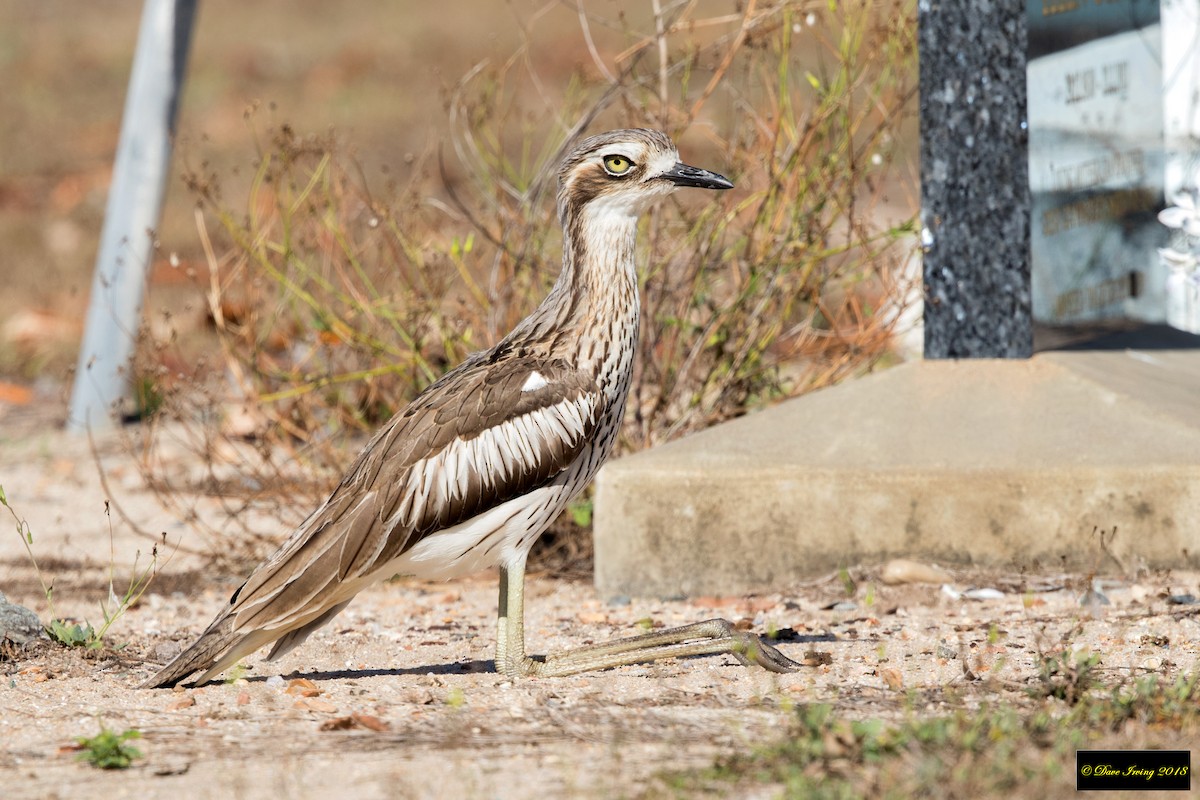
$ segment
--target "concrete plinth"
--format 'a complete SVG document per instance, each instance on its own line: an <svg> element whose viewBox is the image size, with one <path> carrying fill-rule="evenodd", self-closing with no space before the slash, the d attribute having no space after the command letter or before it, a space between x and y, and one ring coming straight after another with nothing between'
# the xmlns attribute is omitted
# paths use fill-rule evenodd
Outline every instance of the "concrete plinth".
<svg viewBox="0 0 1200 800"><path fill-rule="evenodd" d="M960 564L1110 568L1093 530L1119 528L1111 549L1128 565L1200 568L1200 350L1147 348L1044 353L1029 360L924 361L909 364L794 400L650 451L611 462L598 477L595 522L597 588L605 595L729 594L780 588L811 574L900 555Z"/></svg>

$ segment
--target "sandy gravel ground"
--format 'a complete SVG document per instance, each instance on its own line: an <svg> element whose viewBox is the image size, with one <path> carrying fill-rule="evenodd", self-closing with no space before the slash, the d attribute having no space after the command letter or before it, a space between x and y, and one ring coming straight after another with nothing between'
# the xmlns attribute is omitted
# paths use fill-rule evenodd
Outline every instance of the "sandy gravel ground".
<svg viewBox="0 0 1200 800"><path fill-rule="evenodd" d="M177 552L141 603L115 624L102 651L69 650L46 643L6 651L0 662L0 794L6 798L264 798L635 797L650 792L660 771L694 767L780 736L796 703L831 702L851 715L897 717L912 700L928 714L986 701L1021 703L1036 672L1037 654L1070 646L1102 652L1106 680L1135 673L1172 675L1195 667L1200 647L1199 607L1168 602L1170 596L1200 595L1196 573L1152 573L1100 582L1109 606L1080 606L1090 576L950 570L953 590L983 587L999 592L991 599L956 598L935 583L881 584L877 565L851 569L859 588L851 599L838 576L801 580L786 593L682 599L602 598L585 582L531 575L527 605L529 646L537 653L721 615L762 632L782 631L782 651L815 664L785 677L743 668L730 657L695 658L567 678L509 681L490 672L496 593L494 573L444 585L394 581L365 591L341 617L281 662L266 664L261 651L234 680L197 689L140 691L132 688L203 628L237 583L199 558ZM97 467L85 443L10 419L0 434L0 485L34 532L34 552L54 582L58 614L98 620L110 562L125 576L135 550L149 545L115 519L112 554ZM121 448L107 442L101 459L111 491L129 514L149 529L186 537L188 528L159 509ZM95 734L101 726L139 729L143 756L129 770L101 772L76 760L73 739ZM46 616L47 605L10 519L0 531L0 592Z"/></svg>

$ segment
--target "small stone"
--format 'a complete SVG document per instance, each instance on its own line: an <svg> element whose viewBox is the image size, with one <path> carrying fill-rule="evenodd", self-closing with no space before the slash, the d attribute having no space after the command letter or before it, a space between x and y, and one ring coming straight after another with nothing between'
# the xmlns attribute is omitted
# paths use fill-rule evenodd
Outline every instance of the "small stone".
<svg viewBox="0 0 1200 800"><path fill-rule="evenodd" d="M913 583L947 583L953 579L949 573L937 567L906 559L893 559L885 564L880 573L880 581L887 585L895 585Z"/></svg>
<svg viewBox="0 0 1200 800"><path fill-rule="evenodd" d="M181 775L187 773L190 768L191 762L185 758L179 757L169 757L154 765L152 769L154 775L159 776L164 776Z"/></svg>
<svg viewBox="0 0 1200 800"><path fill-rule="evenodd" d="M1094 588L1092 588L1081 595L1079 599L1079 604L1086 608L1095 608L1103 606L1109 606L1111 602L1106 595Z"/></svg>
<svg viewBox="0 0 1200 800"><path fill-rule="evenodd" d="M297 700L293 707L300 709L324 713L333 713L337 711L337 706L330 702L314 697L303 697L299 700Z"/></svg>
<svg viewBox="0 0 1200 800"><path fill-rule="evenodd" d="M962 596L968 599L978 601L1002 599L1005 597L1005 593L993 588L973 588L963 592Z"/></svg>
<svg viewBox="0 0 1200 800"><path fill-rule="evenodd" d="M155 645L151 654L153 660L164 664L174 659L182 650L181 644L177 642L162 642Z"/></svg>
<svg viewBox="0 0 1200 800"><path fill-rule="evenodd" d="M0 640L7 640L18 646L23 646L36 639L44 636L44 629L39 619L35 613L26 607L8 602L4 595L0 592Z"/></svg>

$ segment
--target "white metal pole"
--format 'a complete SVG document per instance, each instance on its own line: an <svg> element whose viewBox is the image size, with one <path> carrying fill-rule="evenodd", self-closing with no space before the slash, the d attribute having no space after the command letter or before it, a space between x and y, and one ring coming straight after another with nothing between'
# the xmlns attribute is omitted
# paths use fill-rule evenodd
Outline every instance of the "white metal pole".
<svg viewBox="0 0 1200 800"><path fill-rule="evenodd" d="M95 268L83 341L74 380L67 429L78 433L112 426L117 406L128 390L130 366L140 321L145 281L153 254L154 232L157 228L166 187L177 111L196 7L196 0L146 0L142 17Z"/></svg>

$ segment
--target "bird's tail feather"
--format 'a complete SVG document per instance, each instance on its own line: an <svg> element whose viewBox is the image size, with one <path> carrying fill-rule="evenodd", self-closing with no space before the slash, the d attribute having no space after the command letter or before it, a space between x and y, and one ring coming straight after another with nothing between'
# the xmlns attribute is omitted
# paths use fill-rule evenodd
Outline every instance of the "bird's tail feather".
<svg viewBox="0 0 1200 800"><path fill-rule="evenodd" d="M301 618L296 627L289 631L285 628L234 631L234 614L226 614L215 620L196 642L181 653L151 678L143 683L139 688L153 688L174 686L194 672L204 671L192 684L200 685L214 678L242 658L268 643L278 640L266 660L273 661L286 654L306 640L310 634L330 621L350 603L347 599L308 619Z"/></svg>
<svg viewBox="0 0 1200 800"><path fill-rule="evenodd" d="M175 685L193 673L204 670L204 674L193 683L199 685L214 677L229 666L264 643L261 631L247 633L234 631L234 617L226 615L213 622L200 638L149 679L141 684L139 688L171 687Z"/></svg>
<svg viewBox="0 0 1200 800"><path fill-rule="evenodd" d="M349 604L349 599L330 608L311 621L290 631L278 639L265 660L274 661L290 652L301 644L315 631L329 622Z"/></svg>

